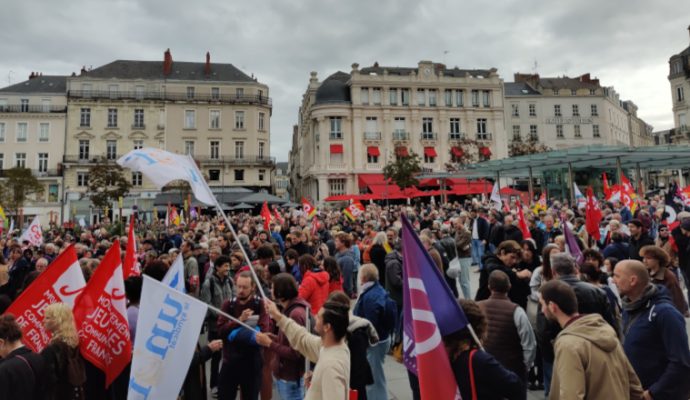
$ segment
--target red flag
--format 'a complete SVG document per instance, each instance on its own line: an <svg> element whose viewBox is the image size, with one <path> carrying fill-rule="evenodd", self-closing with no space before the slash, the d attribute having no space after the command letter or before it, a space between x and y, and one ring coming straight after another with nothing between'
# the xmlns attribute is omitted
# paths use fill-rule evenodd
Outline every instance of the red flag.
<svg viewBox="0 0 690 400"><path fill-rule="evenodd" d="M586 191L587 200L586 207L586 222L585 227L588 234L592 237L598 241L601 240L601 234L599 228L600 223L602 219L602 214L598 204L597 200L594 196L592 188L588 187Z"/></svg>
<svg viewBox="0 0 690 400"><path fill-rule="evenodd" d="M630 193L634 193L634 189L631 183L626 176L622 173L621 174L621 185L622 185L625 192Z"/></svg>
<svg viewBox="0 0 690 400"><path fill-rule="evenodd" d="M521 231L524 239L531 239L531 234L528 227L527 223L525 219L524 212L521 204L519 200L517 201L518 217L518 222L519 228Z"/></svg>
<svg viewBox="0 0 690 400"><path fill-rule="evenodd" d="M270 224L272 219L272 215L269 209L266 200L263 204L260 214L262 218L263 216L264 222L264 230L268 231L270 228Z"/></svg>
<svg viewBox="0 0 690 400"><path fill-rule="evenodd" d="M105 372L107 388L124 369L131 359L132 353L132 347L126 313L126 305L119 241L115 240L86 286L75 302L74 315L80 338L80 350L84 358L100 369Z"/></svg>
<svg viewBox="0 0 690 400"><path fill-rule="evenodd" d="M344 214L352 221L354 221L359 218L359 216L363 215L364 211L365 211L365 207L357 200L344 209Z"/></svg>
<svg viewBox="0 0 690 400"><path fill-rule="evenodd" d="M140 271L139 264L137 260L136 249L136 239L134 233L134 215L131 215L130 221L126 251L125 256L123 263L123 278L126 279L130 276L135 275L140 275Z"/></svg>
<svg viewBox="0 0 690 400"><path fill-rule="evenodd" d="M316 213L317 211L315 207L305 198L303 196L302 201L302 205L303 211L307 216L308 218L312 218Z"/></svg>
<svg viewBox="0 0 690 400"><path fill-rule="evenodd" d="M274 209L274 215L277 222L282 225L284 223L284 219L281 215L278 209Z"/></svg>
<svg viewBox="0 0 690 400"><path fill-rule="evenodd" d="M603 176L603 189L606 200L607 199L611 196L611 190L608 182L606 173L604 171Z"/></svg>
<svg viewBox="0 0 690 400"><path fill-rule="evenodd" d="M73 305L76 297L84 288L86 284L77 257L73 244L56 258L43 273L38 276L28 288L24 290L21 294L10 306L5 313L14 315L22 331L23 343L35 352L41 352L48 344L51 334L45 330L43 323L45 307L51 304L61 302Z"/></svg>

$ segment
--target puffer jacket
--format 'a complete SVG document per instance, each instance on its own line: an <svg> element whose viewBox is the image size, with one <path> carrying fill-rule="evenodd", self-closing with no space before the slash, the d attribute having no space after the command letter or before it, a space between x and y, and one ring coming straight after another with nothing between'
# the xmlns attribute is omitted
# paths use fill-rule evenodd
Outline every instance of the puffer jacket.
<svg viewBox="0 0 690 400"><path fill-rule="evenodd" d="M598 399L642 399L642 388L639 380L632 366L628 360L614 330L597 314L591 314L578 317L570 322L559 334L554 345L555 351L555 360L550 393L550 400L577 398Z"/></svg>
<svg viewBox="0 0 690 400"><path fill-rule="evenodd" d="M299 287L298 295L310 304L312 314L318 313L318 312L328 298L330 275L324 270L316 268L305 272L302 282Z"/></svg>

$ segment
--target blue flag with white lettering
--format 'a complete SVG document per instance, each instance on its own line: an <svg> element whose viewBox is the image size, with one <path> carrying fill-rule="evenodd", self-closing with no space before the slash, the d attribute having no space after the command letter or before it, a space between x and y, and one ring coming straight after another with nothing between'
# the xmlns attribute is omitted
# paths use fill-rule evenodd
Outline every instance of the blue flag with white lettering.
<svg viewBox="0 0 690 400"><path fill-rule="evenodd" d="M206 304L169 286L144 275L137 325L137 332L134 345L129 386L127 398L130 400L177 399L189 368L199 337L199 333L207 311Z"/></svg>

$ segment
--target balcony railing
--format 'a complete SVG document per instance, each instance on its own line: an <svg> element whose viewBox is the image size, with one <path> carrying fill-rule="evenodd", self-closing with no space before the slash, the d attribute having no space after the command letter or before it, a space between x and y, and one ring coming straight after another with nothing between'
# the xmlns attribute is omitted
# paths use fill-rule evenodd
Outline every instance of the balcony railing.
<svg viewBox="0 0 690 400"><path fill-rule="evenodd" d="M364 139L367 140L381 140L381 132L364 132Z"/></svg>
<svg viewBox="0 0 690 400"><path fill-rule="evenodd" d="M134 129L145 129L146 127L146 125L142 123L143 124L139 124L135 123L136 124L133 124L131 128Z"/></svg>
<svg viewBox="0 0 690 400"><path fill-rule="evenodd" d="M262 165L269 166L274 165L276 161L275 157L245 155L241 158L233 156L221 156L217 157L203 156L196 156L192 157L200 164L209 165Z"/></svg>
<svg viewBox="0 0 690 400"><path fill-rule="evenodd" d="M31 172L34 177L57 177L62 176L62 171L58 169L50 169L44 170L32 169ZM0 169L0 177L7 177L7 173L8 169Z"/></svg>
<svg viewBox="0 0 690 400"><path fill-rule="evenodd" d="M196 93L191 97L185 92L169 92L149 91L145 92L127 91L115 91L71 90L67 92L69 98L82 99L99 99L122 100L149 100L172 101L199 102L213 102L229 104L243 104L272 106L272 99L263 95L235 95L231 94L223 95L202 94Z"/></svg>
<svg viewBox="0 0 690 400"><path fill-rule="evenodd" d="M466 137L464 133L460 133L454 132L456 133L450 133L448 134L449 138L449 140L465 140Z"/></svg>
<svg viewBox="0 0 690 400"><path fill-rule="evenodd" d="M393 132L393 140L396 140L405 141L409 140L409 132L405 131L398 130Z"/></svg>
<svg viewBox="0 0 690 400"><path fill-rule="evenodd" d="M421 140L436 140L438 135L436 134L438 133L430 132L422 132L420 135Z"/></svg>
<svg viewBox="0 0 690 400"><path fill-rule="evenodd" d="M103 163L115 163L123 154L118 154L113 157L109 157L105 155L91 155L88 157L77 155L63 155L63 162L66 163L90 164Z"/></svg>
<svg viewBox="0 0 690 400"><path fill-rule="evenodd" d="M481 141L492 141L492 134L490 133L477 133L476 136L476 140Z"/></svg>
<svg viewBox="0 0 690 400"><path fill-rule="evenodd" d="M6 105L0 105L0 113L66 113L67 109L66 106L56 106L32 105L10 104L9 105L5 104Z"/></svg>

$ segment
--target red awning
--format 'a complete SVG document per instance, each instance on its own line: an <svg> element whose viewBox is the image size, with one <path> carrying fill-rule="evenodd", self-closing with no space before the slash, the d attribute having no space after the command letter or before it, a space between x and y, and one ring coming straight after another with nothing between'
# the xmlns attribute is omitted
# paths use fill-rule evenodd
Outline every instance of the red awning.
<svg viewBox="0 0 690 400"><path fill-rule="evenodd" d="M437 154L434 148L432 147L425 147L424 150L424 154L428 157L437 157Z"/></svg>
<svg viewBox="0 0 690 400"><path fill-rule="evenodd" d="M451 151L454 156L459 158L464 156L464 150L460 147L452 147Z"/></svg>
<svg viewBox="0 0 690 400"><path fill-rule="evenodd" d="M482 155L486 157L490 157L492 154L492 153L489 147L481 147L479 150L481 155Z"/></svg>
<svg viewBox="0 0 690 400"><path fill-rule="evenodd" d="M343 145L341 144L331 144L330 147L330 153L333 154L342 154L343 152Z"/></svg>
<svg viewBox="0 0 690 400"><path fill-rule="evenodd" d="M367 148L367 153L369 156L376 157L380 156L380 151L378 147L374 146L370 146L368 147Z"/></svg>
<svg viewBox="0 0 690 400"><path fill-rule="evenodd" d="M396 147L395 151L397 156L402 157L406 157L409 155L407 147L401 146L397 147Z"/></svg>

